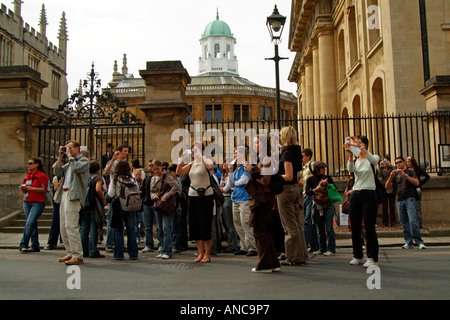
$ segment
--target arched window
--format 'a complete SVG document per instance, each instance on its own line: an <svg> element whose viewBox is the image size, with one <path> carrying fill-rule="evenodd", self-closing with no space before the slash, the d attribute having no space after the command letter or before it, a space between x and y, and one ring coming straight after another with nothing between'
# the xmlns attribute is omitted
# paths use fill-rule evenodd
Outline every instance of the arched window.
<svg viewBox="0 0 450 320"><path fill-rule="evenodd" d="M208 47L209 46L205 45L204 50L204 59L207 59L208 57Z"/></svg>
<svg viewBox="0 0 450 320"><path fill-rule="evenodd" d="M214 47L214 57L216 58L220 58L220 46L219 44L215 44Z"/></svg>
<svg viewBox="0 0 450 320"><path fill-rule="evenodd" d="M231 49L230 45L227 45L226 49L226 53L227 59L231 59Z"/></svg>
<svg viewBox="0 0 450 320"><path fill-rule="evenodd" d="M357 24L355 11L355 7L354 6L349 8L348 13L348 28L349 42L350 64L351 67L357 62L358 58L358 41Z"/></svg>
<svg viewBox="0 0 450 320"><path fill-rule="evenodd" d="M338 51L339 71L339 83L341 83L345 80L346 76L346 66L345 51L344 32L345 31L341 30L338 37Z"/></svg>

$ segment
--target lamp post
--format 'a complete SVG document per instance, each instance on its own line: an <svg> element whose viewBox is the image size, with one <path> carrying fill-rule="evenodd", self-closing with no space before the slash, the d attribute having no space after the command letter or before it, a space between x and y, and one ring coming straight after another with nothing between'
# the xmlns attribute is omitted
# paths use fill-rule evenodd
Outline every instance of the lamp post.
<svg viewBox="0 0 450 320"><path fill-rule="evenodd" d="M275 62L276 84L276 89L277 111L277 126L279 131L281 128L281 110L280 95L279 72L279 61L287 58L280 58L278 51L278 46L281 41L281 35L283 31L286 19L286 17L279 14L276 4L271 16L267 17L267 21L266 24L270 34L272 42L274 43L275 51L275 56L272 58L266 58L266 60L272 60Z"/></svg>

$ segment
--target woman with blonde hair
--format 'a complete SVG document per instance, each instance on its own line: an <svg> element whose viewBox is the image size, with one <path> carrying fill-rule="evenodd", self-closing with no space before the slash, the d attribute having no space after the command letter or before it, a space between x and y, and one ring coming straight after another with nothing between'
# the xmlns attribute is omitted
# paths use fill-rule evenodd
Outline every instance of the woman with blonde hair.
<svg viewBox="0 0 450 320"><path fill-rule="evenodd" d="M302 168L302 161L301 148L297 142L297 132L292 126L281 128L279 135L280 137L280 143L283 147L279 162L279 172L285 181L283 192L277 195L277 203L281 221L285 234L285 245L286 261L281 263L284 265L298 265L305 264L308 259L306 243L304 236L303 223L300 217L300 208L302 194L300 190L300 186L297 181L297 174Z"/></svg>

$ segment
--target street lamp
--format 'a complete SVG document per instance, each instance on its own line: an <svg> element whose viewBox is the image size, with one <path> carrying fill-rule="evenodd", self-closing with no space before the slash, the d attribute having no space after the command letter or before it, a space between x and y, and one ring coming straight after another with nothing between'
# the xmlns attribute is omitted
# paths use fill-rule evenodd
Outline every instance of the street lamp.
<svg viewBox="0 0 450 320"><path fill-rule="evenodd" d="M275 49L275 56L272 58L266 58L266 60L275 60L276 85L277 112L277 125L279 131L281 128L281 113L280 96L279 73L279 61L287 58L283 58L279 57L278 46L281 41L281 35L283 31L286 19L286 17L279 14L276 4L271 16L267 17L267 21L266 24L270 34L272 42L274 43Z"/></svg>

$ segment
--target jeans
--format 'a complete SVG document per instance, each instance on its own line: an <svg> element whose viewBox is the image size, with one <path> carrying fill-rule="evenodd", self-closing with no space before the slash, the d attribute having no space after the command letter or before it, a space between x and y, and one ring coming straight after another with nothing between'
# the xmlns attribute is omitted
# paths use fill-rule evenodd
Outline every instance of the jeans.
<svg viewBox="0 0 450 320"><path fill-rule="evenodd" d="M131 259L138 259L138 247L136 241L136 234L135 230L136 222L136 212L126 212L122 210L120 211L122 220L125 225L127 232L127 244L128 254ZM115 228L114 231L115 238L114 259L124 259L124 229L123 225L119 228Z"/></svg>
<svg viewBox="0 0 450 320"><path fill-rule="evenodd" d="M81 221L80 235L83 249L83 257L96 257L100 255L98 248L97 250L98 232L99 228L96 223L95 218L95 210L87 210L80 213Z"/></svg>
<svg viewBox="0 0 450 320"><path fill-rule="evenodd" d="M225 200L222 207L222 213L223 221L225 229L227 235L227 239L229 247L233 252L237 252L239 250L237 233L233 222L233 217L231 197L227 196L223 198L225 199Z"/></svg>
<svg viewBox="0 0 450 320"><path fill-rule="evenodd" d="M52 218L52 222L48 240L48 245L52 245L56 246L58 242L58 236L60 239L60 243L62 243L62 240L60 236L60 204L53 201Z"/></svg>
<svg viewBox="0 0 450 320"><path fill-rule="evenodd" d="M182 236L180 224L181 211L180 210L176 210L173 215L172 227L173 233L173 249L177 251L181 251L182 249L182 245L181 240L182 242Z"/></svg>
<svg viewBox="0 0 450 320"><path fill-rule="evenodd" d="M33 249L40 250L39 240L38 233L38 219L41 215L45 207L45 202L39 202L23 201L23 207L26 219L26 222L24 230L22 239L20 243L20 249L27 248L31 238L31 246Z"/></svg>
<svg viewBox="0 0 450 320"><path fill-rule="evenodd" d="M169 256L173 256L173 249L172 244L173 240L172 229L172 224L174 212L168 215L161 214L155 211L156 220L158 229L161 234L160 242L159 246L161 250L160 253L165 254Z"/></svg>
<svg viewBox="0 0 450 320"><path fill-rule="evenodd" d="M402 226L404 238L406 243L413 246L413 240L419 245L423 243L421 236L419 224L416 208L416 200L413 198L409 198L402 201L397 201L397 206L399 217L400 222Z"/></svg>
<svg viewBox="0 0 450 320"><path fill-rule="evenodd" d="M149 205L143 204L144 214L144 222L145 242L145 246L149 248L154 249L153 228L153 220L155 216L155 212L151 205Z"/></svg>
<svg viewBox="0 0 450 320"><path fill-rule="evenodd" d="M319 250L319 244L318 240L317 229L312 218L312 206L313 202L312 200L312 196L306 195L303 202L304 218L305 222L304 223L304 229L305 239L307 247L310 247L313 252Z"/></svg>
<svg viewBox="0 0 450 320"><path fill-rule="evenodd" d="M323 209L323 215L321 216L319 211L316 211L314 217L315 223L319 231L319 235L320 251L324 253L328 251L329 252L336 253L336 237L335 232L333 226L333 220L335 213L334 207L335 206L331 205Z"/></svg>
<svg viewBox="0 0 450 320"><path fill-rule="evenodd" d="M136 239L139 240L140 240L140 238L145 236L144 216L144 212L142 211L136 213Z"/></svg>
<svg viewBox="0 0 450 320"><path fill-rule="evenodd" d="M112 203L113 202L109 203L109 206L107 218L107 224L106 239L106 243L105 247L108 248L112 248L114 244L115 234L115 229L114 229L110 227L112 215Z"/></svg>

